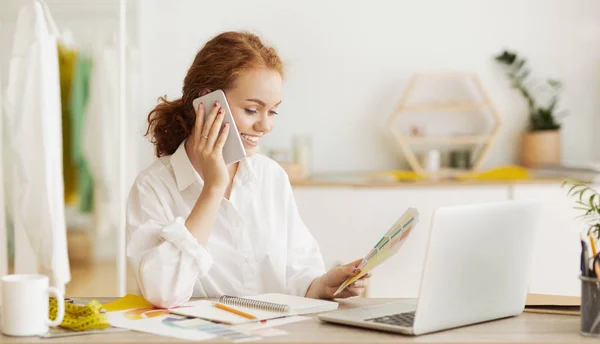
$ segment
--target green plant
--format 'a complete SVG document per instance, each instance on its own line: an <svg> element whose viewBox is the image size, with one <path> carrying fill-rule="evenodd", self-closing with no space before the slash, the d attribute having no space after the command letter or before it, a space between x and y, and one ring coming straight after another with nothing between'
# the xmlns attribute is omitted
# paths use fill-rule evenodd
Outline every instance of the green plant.
<svg viewBox="0 0 600 344"><path fill-rule="evenodd" d="M572 196L577 198L575 208L584 212L580 217L581 217L588 221L589 226L587 232L588 235L593 234L600 241L600 194L588 185L584 183L567 179L565 180L561 186L572 185L567 193L568 196Z"/></svg>
<svg viewBox="0 0 600 344"><path fill-rule="evenodd" d="M557 112L558 95L562 89L562 84L559 80L548 79L545 84L541 85L531 78L531 72L527 65L526 60L513 52L504 50L501 54L495 56L495 60L507 68L507 74L511 82L511 86L519 91L527 101L529 114L529 122L528 131L556 130L560 129L561 125L557 120L564 112ZM538 104L533 94L535 90L546 86L552 94L548 104L542 105Z"/></svg>

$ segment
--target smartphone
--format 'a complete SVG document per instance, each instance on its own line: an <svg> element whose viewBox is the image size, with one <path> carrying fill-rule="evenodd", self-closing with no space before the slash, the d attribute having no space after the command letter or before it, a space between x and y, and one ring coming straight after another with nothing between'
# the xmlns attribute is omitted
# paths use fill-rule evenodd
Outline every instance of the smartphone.
<svg viewBox="0 0 600 344"><path fill-rule="evenodd" d="M221 90L215 90L215 91L200 97L193 100L193 106L196 113L197 113L200 102L204 103L204 117L205 121L212 108L213 109L215 101L219 102L221 107L224 111L223 124L229 123L229 131L228 136L223 148L223 156L224 160L227 165L234 163L246 157L246 152L232 114L224 92Z"/></svg>

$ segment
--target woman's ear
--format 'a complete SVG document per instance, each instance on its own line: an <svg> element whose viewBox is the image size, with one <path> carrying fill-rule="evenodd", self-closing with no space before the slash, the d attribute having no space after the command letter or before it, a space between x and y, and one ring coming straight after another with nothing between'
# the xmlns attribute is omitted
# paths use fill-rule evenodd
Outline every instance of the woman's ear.
<svg viewBox="0 0 600 344"><path fill-rule="evenodd" d="M207 88L205 88L200 91L200 96L203 96L211 92L211 90Z"/></svg>

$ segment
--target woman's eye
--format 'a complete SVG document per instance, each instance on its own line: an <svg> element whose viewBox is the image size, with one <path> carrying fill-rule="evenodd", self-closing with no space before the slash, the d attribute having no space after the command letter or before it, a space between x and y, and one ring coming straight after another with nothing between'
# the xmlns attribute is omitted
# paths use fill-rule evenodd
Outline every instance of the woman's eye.
<svg viewBox="0 0 600 344"><path fill-rule="evenodd" d="M272 115L278 115L279 113L275 111L270 111L269 114Z"/></svg>
<svg viewBox="0 0 600 344"><path fill-rule="evenodd" d="M258 111L251 109L246 109L248 108L244 109L247 114L252 115L256 114L257 112Z"/></svg>

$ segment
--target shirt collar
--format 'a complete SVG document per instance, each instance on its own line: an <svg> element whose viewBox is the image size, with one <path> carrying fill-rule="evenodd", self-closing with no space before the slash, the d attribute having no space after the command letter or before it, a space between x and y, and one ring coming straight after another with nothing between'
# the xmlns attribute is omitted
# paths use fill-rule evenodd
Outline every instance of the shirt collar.
<svg viewBox="0 0 600 344"><path fill-rule="evenodd" d="M192 165L187 155L185 148L186 139L180 145L176 151L176 152L171 155L170 160L171 164L173 168L177 184L180 192L188 187L192 184L197 181L201 181L200 177Z"/></svg>
<svg viewBox="0 0 600 344"><path fill-rule="evenodd" d="M253 193L257 193L259 192L257 175L256 170L254 165L257 160L252 157L245 157L239 161L238 169L237 170L235 179L235 183L243 187L243 188L247 188Z"/></svg>
<svg viewBox="0 0 600 344"><path fill-rule="evenodd" d="M238 169L236 173L238 173L238 177L242 184L247 184L252 182L256 180L256 172L253 166L253 159L250 157L246 157L239 161Z"/></svg>

